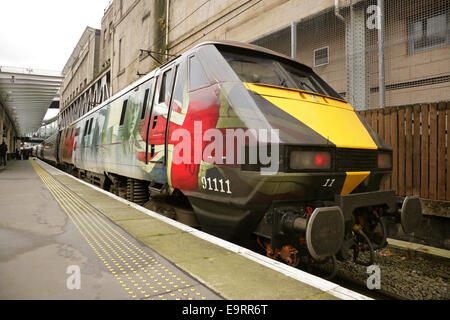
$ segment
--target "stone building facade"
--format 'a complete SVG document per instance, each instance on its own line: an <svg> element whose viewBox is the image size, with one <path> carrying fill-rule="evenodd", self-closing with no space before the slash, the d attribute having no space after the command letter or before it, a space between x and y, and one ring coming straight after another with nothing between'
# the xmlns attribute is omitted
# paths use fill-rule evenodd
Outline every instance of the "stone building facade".
<svg viewBox="0 0 450 320"><path fill-rule="evenodd" d="M368 24L373 20L376 0L149 0L113 0L105 12L101 22L101 31L87 28L65 68L66 77L61 92L61 126L66 124L150 71L171 55L177 55L205 40L233 40L258 44L291 56L293 51L299 61L310 66L358 109L375 108L379 106L378 47L377 29ZM450 100L450 9L447 0L384 0L385 6L384 49L386 101L387 106L446 101ZM291 32L296 33L296 49L291 48Z"/></svg>
<svg viewBox="0 0 450 320"><path fill-rule="evenodd" d="M62 72L64 76L61 86L60 95L60 108L59 119L60 127L64 127L109 97L111 93L107 83L109 72L109 66L102 66L100 63L100 30L89 27L86 28L74 49Z"/></svg>

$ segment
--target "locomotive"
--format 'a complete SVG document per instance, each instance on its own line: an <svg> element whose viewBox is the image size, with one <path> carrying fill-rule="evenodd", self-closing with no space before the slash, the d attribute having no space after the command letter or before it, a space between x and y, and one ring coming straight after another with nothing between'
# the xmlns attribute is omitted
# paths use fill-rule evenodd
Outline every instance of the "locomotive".
<svg viewBox="0 0 450 320"><path fill-rule="evenodd" d="M144 205L154 198L181 199L193 210L183 222L198 226L206 232L234 241L255 237L268 256L296 267L302 254L318 262L336 256L357 261L359 251L372 251L386 245L386 233L382 219L396 219L407 233L414 232L421 220L420 200L416 197L397 198L394 191L378 191L392 171L392 148L384 142L347 102L309 67L281 54L258 46L228 41L206 41L159 67L90 111L45 141L38 150L38 156L81 178L85 179L129 200ZM181 214L173 217L182 221Z"/></svg>

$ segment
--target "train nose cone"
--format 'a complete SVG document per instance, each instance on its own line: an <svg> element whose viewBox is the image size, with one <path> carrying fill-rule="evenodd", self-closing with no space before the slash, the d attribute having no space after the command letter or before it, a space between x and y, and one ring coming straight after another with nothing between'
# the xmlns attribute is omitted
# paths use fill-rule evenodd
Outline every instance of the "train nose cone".
<svg viewBox="0 0 450 320"><path fill-rule="evenodd" d="M410 233L417 229L421 222L422 217L422 213L420 199L416 196L407 196L404 201L402 205L401 212L401 222L402 228L405 233Z"/></svg>
<svg viewBox="0 0 450 320"><path fill-rule="evenodd" d="M336 207L326 207L316 208L308 221L306 229L306 241L309 252L314 259L320 260L337 253L343 244L345 227L343 213L339 207L335 206Z"/></svg>

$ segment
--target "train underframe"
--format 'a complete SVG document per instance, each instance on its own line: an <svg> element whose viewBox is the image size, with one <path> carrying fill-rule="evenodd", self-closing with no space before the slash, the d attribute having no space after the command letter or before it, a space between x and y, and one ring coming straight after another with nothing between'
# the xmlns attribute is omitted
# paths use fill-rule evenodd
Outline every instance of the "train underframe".
<svg viewBox="0 0 450 320"><path fill-rule="evenodd" d="M416 197L396 197L394 191L376 191L370 192L344 195L337 195L333 200L301 201L287 201L273 202L268 211L249 214L259 221L251 235L264 254L273 259L281 261L296 268L303 260L310 266L324 264L329 265L325 278L332 278L336 272L336 260L351 261L358 264L369 266L374 263L374 251L387 247L385 221L389 219L401 224L405 233L410 233L419 225L421 217L421 209L420 200ZM169 195L167 186L109 173L100 174L77 168L69 164L63 164L60 168L77 177L127 200L138 204L195 228L199 228L201 224L188 199L178 190Z"/></svg>
<svg viewBox="0 0 450 320"><path fill-rule="evenodd" d="M374 263L375 250L387 247L386 221L390 220L401 224L405 233L411 233L417 228L421 220L421 205L418 197L397 197L394 191L377 191L345 195L336 195L334 200L325 201L278 203L274 204L259 225L256 231L258 243L268 257L282 261L296 268L304 257L311 265L325 263L331 266L326 277L331 278L336 274L336 260L349 261L362 265L368 266ZM340 213L342 213L344 229L340 231L338 226ZM321 220L318 219L320 212Z"/></svg>

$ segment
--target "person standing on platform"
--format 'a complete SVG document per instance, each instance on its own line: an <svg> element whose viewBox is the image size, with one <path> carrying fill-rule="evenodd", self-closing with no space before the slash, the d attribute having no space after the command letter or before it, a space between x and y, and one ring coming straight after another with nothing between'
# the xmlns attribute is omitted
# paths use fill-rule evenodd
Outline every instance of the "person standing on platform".
<svg viewBox="0 0 450 320"><path fill-rule="evenodd" d="M2 165L6 166L6 154L8 149L6 143L5 144L4 140L0 146L0 166Z"/></svg>

